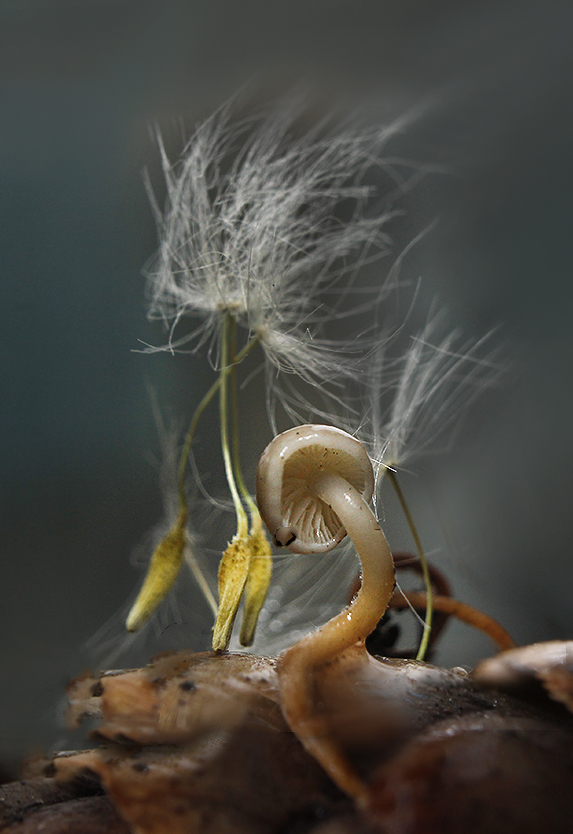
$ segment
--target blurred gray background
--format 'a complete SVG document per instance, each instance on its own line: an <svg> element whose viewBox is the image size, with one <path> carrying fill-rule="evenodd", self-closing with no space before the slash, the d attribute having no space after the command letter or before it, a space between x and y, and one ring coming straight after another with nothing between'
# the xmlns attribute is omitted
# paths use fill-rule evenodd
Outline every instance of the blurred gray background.
<svg viewBox="0 0 573 834"><path fill-rule="evenodd" d="M90 662L82 645L125 604L141 578L129 557L161 514L156 464L158 444L148 385L175 415L186 417L210 380L200 357L138 354L139 342L161 343L161 328L146 321L142 266L156 246L155 230L141 178L145 165L158 183L158 156L149 128L157 122L176 145L180 116L190 128L253 77L275 78L280 87L308 77L334 101L362 102L381 117L430 99L434 103L393 149L405 157L448 165L454 174L428 178L409 199L409 214L392 229L405 242L436 217L439 222L403 266L410 278L422 277L422 303L437 297L450 311L451 324L476 337L498 325L508 371L499 386L468 413L455 450L419 465L405 483L426 541L452 580L456 595L500 618L520 642L572 636L573 562L570 557L573 432L572 244L573 8L569 2L454 1L296 2L29 2L0 2L0 230L2 459L0 764L10 769L24 753L59 742L58 704L65 682ZM439 657L443 663L471 664L492 649L486 639L453 625ZM197 599L197 616L204 624L188 642L198 648L209 641L209 610ZM402 522L390 522L389 535L395 546L412 547ZM202 461L209 463L213 439L201 435ZM153 651L170 647L170 631L154 642Z"/></svg>

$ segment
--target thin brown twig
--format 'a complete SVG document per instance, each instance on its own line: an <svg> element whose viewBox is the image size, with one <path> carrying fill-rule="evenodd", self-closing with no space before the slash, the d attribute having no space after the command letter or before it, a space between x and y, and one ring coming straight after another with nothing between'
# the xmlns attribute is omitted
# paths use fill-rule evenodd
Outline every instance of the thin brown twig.
<svg viewBox="0 0 573 834"><path fill-rule="evenodd" d="M493 618L465 603L456 600L448 596L434 595L433 599L435 610L454 616L481 631L491 638L501 651L516 647L516 644L507 631ZM412 606L417 609L425 610L426 602L426 594L422 592L411 592L396 592L389 603L389 608L404 608Z"/></svg>

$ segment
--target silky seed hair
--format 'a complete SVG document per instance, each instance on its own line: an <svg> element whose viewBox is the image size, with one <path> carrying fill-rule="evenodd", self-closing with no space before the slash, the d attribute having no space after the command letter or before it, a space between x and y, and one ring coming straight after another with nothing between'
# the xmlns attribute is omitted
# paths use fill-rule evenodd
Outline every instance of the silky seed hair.
<svg viewBox="0 0 573 834"><path fill-rule="evenodd" d="M359 434L369 445L378 475L382 477L385 469L399 469L425 455L436 453L451 445L459 419L483 391L493 387L505 371L494 330L477 339L465 339L459 329L448 330L446 311L431 311L423 328L410 336L405 349L392 352L392 339L381 343L370 359L369 381L367 387L370 404Z"/></svg>
<svg viewBox="0 0 573 834"><path fill-rule="evenodd" d="M197 128L178 159L171 163L159 131L157 135L166 187L165 206L161 209L147 181L158 229L159 249L146 268L150 318L162 320L170 330L166 345L154 349L198 351L218 333L223 315L228 312L250 336L257 336L265 354L270 414L278 396L292 420L300 417L308 403L292 383L294 377L340 401L339 384L361 372L359 362L372 344L364 335L332 338L334 321L371 310L382 302L392 287L381 280L366 301L351 294L359 266L388 252L390 240L385 228L393 214L389 192L395 197L420 178L420 167L403 160L384 161L383 151L412 115L384 128L359 129L346 125L334 127L331 119L322 119L309 128L305 102L296 95L249 117L237 117L237 101L227 104ZM384 172L386 195L374 184Z"/></svg>

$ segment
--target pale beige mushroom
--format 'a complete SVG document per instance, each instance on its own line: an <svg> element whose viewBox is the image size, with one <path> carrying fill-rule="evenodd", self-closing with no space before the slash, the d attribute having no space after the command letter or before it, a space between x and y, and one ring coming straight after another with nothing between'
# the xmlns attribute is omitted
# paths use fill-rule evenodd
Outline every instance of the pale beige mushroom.
<svg viewBox="0 0 573 834"><path fill-rule="evenodd" d="M551 699L564 703L569 711L573 712L573 640L558 640L537 643L526 646L513 648L503 652L495 657L481 661L471 675L482 686L504 689L516 694L522 691L528 692L535 681L539 681Z"/></svg>
<svg viewBox="0 0 573 834"><path fill-rule="evenodd" d="M360 801L365 797L365 785L352 768L329 733L315 703L314 692L314 676L322 665L357 644L367 657L364 641L383 615L394 590L395 576L392 555L385 537L369 505L374 485L373 471L367 452L358 440L340 429L319 425L303 425L284 432L272 441L261 456L257 476L257 498L262 517L277 543L297 553L317 553L330 550L348 535L355 546L362 565L362 582L358 594L348 607L316 631L308 635L281 655L278 666L282 708L288 723L310 753L318 759L334 781L345 791Z"/></svg>

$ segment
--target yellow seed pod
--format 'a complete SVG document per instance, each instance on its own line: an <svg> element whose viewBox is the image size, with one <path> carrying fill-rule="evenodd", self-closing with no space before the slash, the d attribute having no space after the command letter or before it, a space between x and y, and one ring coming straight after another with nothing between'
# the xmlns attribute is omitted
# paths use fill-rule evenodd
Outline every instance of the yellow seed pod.
<svg viewBox="0 0 573 834"><path fill-rule="evenodd" d="M229 643L233 626L247 577L251 556L251 552L248 542L248 537L236 535L229 544L222 557L218 573L219 603L219 611L214 628L212 645L215 652L225 651Z"/></svg>
<svg viewBox="0 0 573 834"><path fill-rule="evenodd" d="M152 556L145 579L136 600L129 613L126 622L127 631L135 632L148 620L173 586L181 566L186 540L186 532L187 510L182 510L175 525L159 543Z"/></svg>
<svg viewBox="0 0 573 834"><path fill-rule="evenodd" d="M267 594L272 574L272 557L270 544L261 524L257 530L252 530L248 540L251 553L251 557L244 595L244 608L240 636L241 645L246 646L252 645L259 614Z"/></svg>

